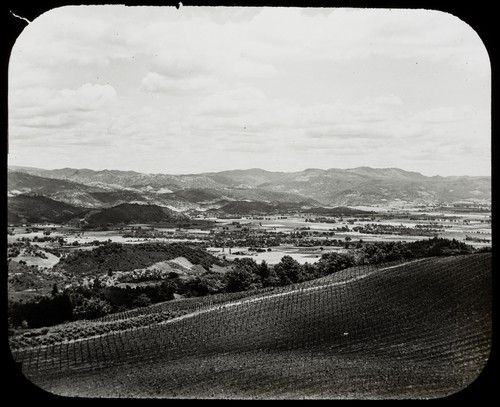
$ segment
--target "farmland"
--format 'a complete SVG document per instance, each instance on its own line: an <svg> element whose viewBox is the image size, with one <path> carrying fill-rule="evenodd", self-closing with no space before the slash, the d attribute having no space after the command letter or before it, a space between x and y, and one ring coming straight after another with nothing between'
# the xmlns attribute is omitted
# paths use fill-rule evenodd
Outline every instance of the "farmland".
<svg viewBox="0 0 500 407"><path fill-rule="evenodd" d="M34 242L41 248L55 246L64 247L68 250L86 250L94 248L99 244L107 241L130 244L153 242L170 243L174 242L197 243L206 248L213 254L231 260L237 257L251 257L258 261L265 260L271 264L276 263L285 255L290 255L301 263L315 261L324 252L344 250L355 247L358 242L393 241L414 241L429 238L434 236L462 241L475 247L491 247L491 212L478 209L458 210L454 208L415 207L409 208L377 207L363 207L365 213L333 216L294 212L274 215L232 216L216 216L209 212L202 215L198 214L189 222L173 222L169 225L163 224L132 224L86 230L68 225L36 224L9 228L8 243L12 244L22 241ZM24 260L29 264L37 264L38 260L31 256ZM252 247L266 250L248 250Z"/></svg>
<svg viewBox="0 0 500 407"><path fill-rule="evenodd" d="M85 218L59 223L15 223L8 226L9 346L24 375L43 388L60 395L102 397L232 398L251 399L425 398L440 397L460 390L475 379L487 360L491 337L491 215L487 206L428 206L301 207L291 205L280 212L275 207L237 203L227 208L251 209L251 214L192 209L183 216L151 206L143 215L138 205L119 205L118 209L85 212ZM103 213L114 213L111 223ZM24 214L22 205L14 209ZM58 205L47 201L47 208ZM255 211L264 207L269 213Z"/></svg>
<svg viewBox="0 0 500 407"><path fill-rule="evenodd" d="M60 395L98 397L257 398L285 399L292 398L427 398L442 397L461 390L476 378L488 359L491 339L491 253L420 259L396 263L360 266L346 269L322 278L284 287L167 302L91 321L76 321L46 329L37 340L18 342L11 338L14 359L21 363L24 374L43 389ZM66 329L76 332L71 339L61 333ZM88 330L86 337L77 332Z"/></svg>

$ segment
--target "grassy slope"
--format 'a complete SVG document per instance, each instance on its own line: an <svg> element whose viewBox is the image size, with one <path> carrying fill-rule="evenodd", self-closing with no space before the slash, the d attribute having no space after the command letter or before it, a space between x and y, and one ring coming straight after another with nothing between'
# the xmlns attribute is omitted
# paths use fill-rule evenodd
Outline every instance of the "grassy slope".
<svg viewBox="0 0 500 407"><path fill-rule="evenodd" d="M25 370L35 383L52 392L69 395L131 397L302 398L375 398L440 397L460 390L476 378L488 357L491 335L491 254L425 259L389 268L349 269L322 279L226 303L226 307L207 307L165 323L72 343L69 347L43 348L39 366L28 362L30 355L24 352Z"/></svg>

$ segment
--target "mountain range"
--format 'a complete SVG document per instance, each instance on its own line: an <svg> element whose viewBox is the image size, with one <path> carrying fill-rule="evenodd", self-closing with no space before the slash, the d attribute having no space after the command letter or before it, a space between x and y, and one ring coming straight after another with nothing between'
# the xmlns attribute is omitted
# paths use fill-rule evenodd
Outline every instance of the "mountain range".
<svg viewBox="0 0 500 407"><path fill-rule="evenodd" d="M367 167L348 169L308 169L297 172L273 172L260 169L236 170L196 174L173 175L169 174L148 174L131 171L78 169L68 168L50 170L27 167L8 166L8 196L37 195L80 208L95 209L109 208L122 204L143 204L167 207L176 212L190 210L222 210L232 214L241 209L252 211L260 208L264 211L296 208L379 205L395 203L420 204L440 204L461 201L490 203L491 199L491 176L425 176L419 173L395 168L380 169Z"/></svg>

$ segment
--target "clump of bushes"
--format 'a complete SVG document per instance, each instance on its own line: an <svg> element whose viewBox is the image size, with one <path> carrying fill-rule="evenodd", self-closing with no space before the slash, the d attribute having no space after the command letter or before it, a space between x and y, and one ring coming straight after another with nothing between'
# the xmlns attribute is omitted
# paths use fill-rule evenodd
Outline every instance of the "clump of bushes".
<svg viewBox="0 0 500 407"><path fill-rule="evenodd" d="M251 258L236 259L233 263L233 268L224 274L208 271L210 265L216 263L212 255L203 256L202 251L178 245L152 245L144 245L140 250L147 252L168 252L172 258L182 256L196 264L206 263L207 271L196 276L191 276L185 281L173 272L160 284L144 286L134 288L102 287L96 278L93 287L80 287L67 289L60 293L54 289L52 297L46 297L26 303L11 303L9 307L9 319L11 326L18 327L26 325L30 328L54 325L66 321L85 318L90 319L100 317L109 313L118 312L161 302L172 300L175 293L189 297L223 293L244 291L276 286L284 286L325 276L353 266L414 259L424 257L477 253L473 247L453 239L434 238L410 243L400 242L384 242L366 243L352 251L344 253L324 253L316 263L300 264L290 256L284 256L279 263L271 266L264 261L258 264ZM109 244L99 248L106 254L123 254L124 246Z"/></svg>

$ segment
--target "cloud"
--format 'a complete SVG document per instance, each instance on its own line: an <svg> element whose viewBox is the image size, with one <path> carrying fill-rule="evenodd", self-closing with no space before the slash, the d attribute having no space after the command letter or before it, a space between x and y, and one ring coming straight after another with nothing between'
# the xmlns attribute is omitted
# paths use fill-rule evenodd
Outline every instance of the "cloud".
<svg viewBox="0 0 500 407"><path fill-rule="evenodd" d="M241 149L249 141L248 136L252 137L252 144L261 145L262 152L273 146L283 146L294 151L350 149L360 154L374 148L390 147L394 149L400 148L404 145L405 150L413 150L439 144L449 144L470 137L469 130L475 128L484 134L484 123L488 122L487 117L478 117L467 108L441 107L416 112L405 110L401 98L393 94L382 94L358 103L349 103L338 101L328 104L309 105L304 107L290 101L268 98L264 92L248 87L243 87L232 90L216 92L200 99L187 119L192 134L209 134L212 139L228 150L234 145L236 150Z"/></svg>
<svg viewBox="0 0 500 407"><path fill-rule="evenodd" d="M52 103L60 107L64 106L69 109L84 111L91 111L99 109L111 103L115 100L117 95L115 89L109 85L103 85L86 83L77 89L64 89L58 92L55 99Z"/></svg>
<svg viewBox="0 0 500 407"><path fill-rule="evenodd" d="M374 102L378 104L390 106L399 106L403 104L402 99L397 96L393 94L387 94L387 93L375 98Z"/></svg>
<svg viewBox="0 0 500 407"><path fill-rule="evenodd" d="M317 61L336 61L380 55L387 58L402 58L442 60L450 57L468 68L489 69L488 55L478 35L465 23L452 15L432 10L403 10L326 8L314 14L298 8L267 8L246 10L241 8L222 8L223 18L214 10L185 10L181 13L169 7L143 7L103 6L75 7L66 6L49 11L33 21L23 32L15 47L30 55L46 68L65 64L87 66L107 66L114 60L130 58L139 54L151 56L151 70L167 77L183 76L187 72L219 72L231 77L266 76L278 74L275 62L284 58ZM241 18L242 13L248 13L248 18ZM19 58L15 49L14 61Z"/></svg>
<svg viewBox="0 0 500 407"><path fill-rule="evenodd" d="M332 162L365 165L387 161L403 163L423 158L416 154L430 148L447 154L449 164L461 157L469 157L463 148L449 149L449 145L476 145L474 159L489 152L489 65L487 55L477 34L463 22L445 13L422 10L301 9L295 8L187 8L180 13L171 7L160 7L79 6L53 9L27 26L13 49L9 74L9 137L12 150L36 155L28 141L36 143L40 156L48 157L53 150L62 161L64 145L71 154L80 154L82 163L98 150L97 146L111 146L102 153L118 165L124 163L122 158L140 154L134 164L157 172L169 168L197 168L238 163L239 153L250 164L251 156L265 167L272 165L302 166L301 160L307 156L307 166L333 166ZM231 162L220 151L231 151Z"/></svg>
<svg viewBox="0 0 500 407"><path fill-rule="evenodd" d="M35 128L64 128L69 127L76 124L76 122L72 122L67 115L63 114L55 114L57 115L47 116L48 117L39 116L29 117L24 120L18 125L22 127Z"/></svg>
<svg viewBox="0 0 500 407"><path fill-rule="evenodd" d="M219 90L199 100L196 106L196 114L205 116L224 117L245 116L251 113L267 110L265 105L270 103L263 91L254 87L246 86L241 86L227 90Z"/></svg>
<svg viewBox="0 0 500 407"><path fill-rule="evenodd" d="M194 76L174 78L161 75L155 72L149 72L141 81L141 90L148 92L185 93L194 91L201 92L209 90L217 86L218 81L214 78L208 77Z"/></svg>
<svg viewBox="0 0 500 407"><path fill-rule="evenodd" d="M464 107L460 108L456 108L448 106L441 106L437 107L418 112L412 116L412 120L428 124L443 124L461 122L467 121L473 119L474 115L473 110L470 108Z"/></svg>
<svg viewBox="0 0 500 407"><path fill-rule="evenodd" d="M13 126L46 127L62 127L73 124L87 115L92 114L98 114L115 102L117 95L115 89L109 85L101 85L86 83L75 89L68 89L54 90L43 88L12 90L9 95L10 117Z"/></svg>
<svg viewBox="0 0 500 407"><path fill-rule="evenodd" d="M18 109L27 109L29 114L33 114L37 109L39 113L52 114L73 111L90 111L97 110L115 102L117 95L116 91L111 85L104 85L85 83L78 88L74 89L65 88L58 90L54 90L41 87L30 89L12 89L9 95L9 104L12 108L13 114Z"/></svg>

